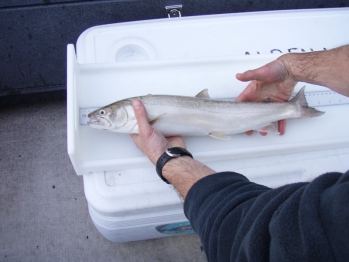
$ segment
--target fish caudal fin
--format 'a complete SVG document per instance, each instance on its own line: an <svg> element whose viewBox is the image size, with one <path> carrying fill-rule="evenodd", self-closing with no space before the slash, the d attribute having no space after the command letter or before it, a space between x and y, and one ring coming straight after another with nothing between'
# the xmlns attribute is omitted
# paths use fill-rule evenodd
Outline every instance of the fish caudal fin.
<svg viewBox="0 0 349 262"><path fill-rule="evenodd" d="M308 106L308 104L304 94L305 86L303 86L296 96L292 98L289 102L294 103L299 106L300 110L300 114L298 118L316 117L319 116L323 115L325 112L320 111L314 108Z"/></svg>

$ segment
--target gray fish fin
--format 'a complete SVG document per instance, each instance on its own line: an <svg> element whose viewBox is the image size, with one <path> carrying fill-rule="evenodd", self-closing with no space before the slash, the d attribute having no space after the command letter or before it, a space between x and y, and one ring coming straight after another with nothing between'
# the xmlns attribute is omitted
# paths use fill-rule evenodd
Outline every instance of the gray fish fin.
<svg viewBox="0 0 349 262"><path fill-rule="evenodd" d="M223 132L219 132L219 131L217 132L210 132L209 135L210 136L217 139L224 140L229 140L232 138L229 135Z"/></svg>
<svg viewBox="0 0 349 262"><path fill-rule="evenodd" d="M196 95L195 97L202 98L210 98L209 94L208 93L208 89L205 89L203 90Z"/></svg>
<svg viewBox="0 0 349 262"><path fill-rule="evenodd" d="M290 100L289 101L289 102L298 104L302 107L308 107L308 104L304 94L305 86L303 86L297 94Z"/></svg>
<svg viewBox="0 0 349 262"><path fill-rule="evenodd" d="M151 125L154 125L159 119L161 116L166 115L166 113L162 114L149 121L150 126Z"/></svg>
<svg viewBox="0 0 349 262"><path fill-rule="evenodd" d="M303 86L300 90L296 95L296 96L292 98L289 102L297 104L300 108L300 114L298 118L316 117L324 114L325 112L317 110L318 109L313 108L308 106L307 100L306 100L304 92L305 86Z"/></svg>
<svg viewBox="0 0 349 262"><path fill-rule="evenodd" d="M256 131L270 133L277 134L281 134L278 131L277 126L277 122L274 122L269 124L255 129Z"/></svg>

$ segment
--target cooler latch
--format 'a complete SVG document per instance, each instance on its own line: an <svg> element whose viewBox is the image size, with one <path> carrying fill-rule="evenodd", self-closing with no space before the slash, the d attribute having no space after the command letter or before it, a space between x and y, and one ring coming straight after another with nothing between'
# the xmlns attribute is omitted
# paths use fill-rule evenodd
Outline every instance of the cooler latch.
<svg viewBox="0 0 349 262"><path fill-rule="evenodd" d="M165 16L167 16L169 18L181 17L182 7L182 5L173 5L169 6L165 6Z"/></svg>

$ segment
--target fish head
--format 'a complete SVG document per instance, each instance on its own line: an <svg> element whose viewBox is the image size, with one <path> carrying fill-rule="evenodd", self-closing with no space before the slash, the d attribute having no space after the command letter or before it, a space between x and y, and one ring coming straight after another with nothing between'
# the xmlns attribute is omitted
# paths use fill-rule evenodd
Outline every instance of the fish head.
<svg viewBox="0 0 349 262"><path fill-rule="evenodd" d="M94 128L102 130L106 130L114 132L127 133L131 133L137 123L132 106L132 102L129 100L122 100L109 105L98 109L88 114L89 119L88 125Z"/></svg>

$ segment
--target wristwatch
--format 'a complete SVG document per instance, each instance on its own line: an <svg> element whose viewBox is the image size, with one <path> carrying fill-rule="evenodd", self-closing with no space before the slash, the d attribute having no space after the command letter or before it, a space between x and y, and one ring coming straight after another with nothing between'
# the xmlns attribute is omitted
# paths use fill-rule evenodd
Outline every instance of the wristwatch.
<svg viewBox="0 0 349 262"><path fill-rule="evenodd" d="M167 179L163 177L162 172L162 170L164 166L170 159L182 156L188 156L192 158L193 158L192 154L190 152L183 148L179 147L172 147L174 148L170 148L166 149L165 153L162 154L158 160L156 164L156 171L159 176L162 180L168 184L170 184L170 183Z"/></svg>

